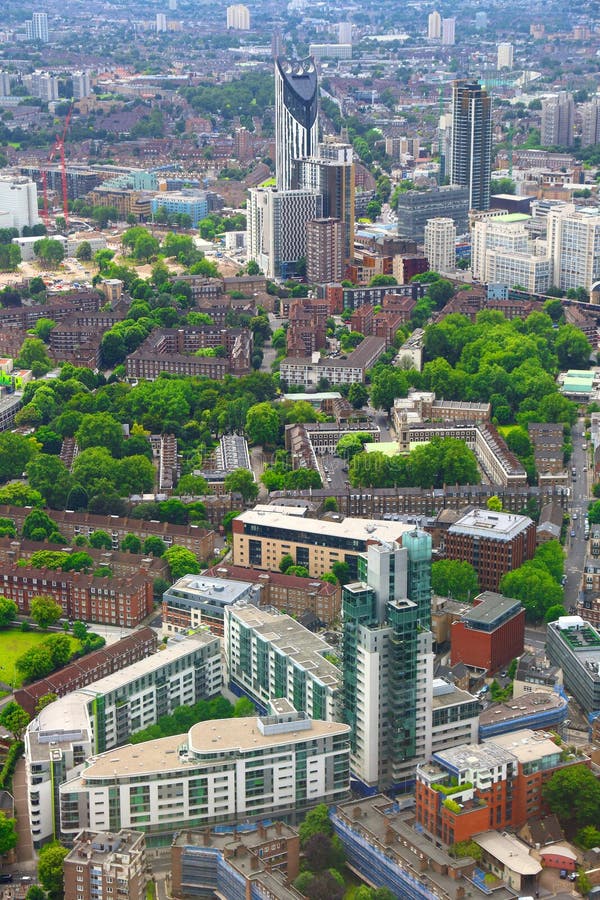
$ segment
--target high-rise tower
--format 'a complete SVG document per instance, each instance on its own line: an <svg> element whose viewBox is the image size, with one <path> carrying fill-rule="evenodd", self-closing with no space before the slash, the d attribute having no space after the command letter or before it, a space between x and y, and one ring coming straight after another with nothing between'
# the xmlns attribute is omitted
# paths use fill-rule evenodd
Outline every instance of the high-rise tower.
<svg viewBox="0 0 600 900"><path fill-rule="evenodd" d="M343 704L345 721L352 726L352 770L363 785L369 788L407 787L414 779L417 762L427 758L431 731L433 664L431 623L431 537L424 532L415 530L403 536L402 544L372 545L358 564L361 581L346 585L343 594Z"/></svg>
<svg viewBox="0 0 600 900"><path fill-rule="evenodd" d="M450 169L450 184L467 186L469 190L469 208L479 210L488 210L490 205L491 159L492 139L491 98L478 81L456 80L453 85L452 108L452 153Z"/></svg>
<svg viewBox="0 0 600 900"><path fill-rule="evenodd" d="M300 61L294 61L279 57L275 64L275 130L276 152L276 185L278 190L288 190L293 187L294 161L315 155L318 141L318 98L317 75L314 61L311 57Z"/></svg>

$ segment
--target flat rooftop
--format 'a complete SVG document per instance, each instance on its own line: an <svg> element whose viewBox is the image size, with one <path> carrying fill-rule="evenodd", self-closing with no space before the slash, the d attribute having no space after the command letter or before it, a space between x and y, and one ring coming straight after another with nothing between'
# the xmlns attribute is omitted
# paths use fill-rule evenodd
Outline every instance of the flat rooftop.
<svg viewBox="0 0 600 900"><path fill-rule="evenodd" d="M465 744L434 753L432 758L434 762L438 762L445 768L451 769L458 773L470 770L486 770L495 768L515 761L515 754L498 744L495 738L483 744ZM512 739L520 732L511 735Z"/></svg>
<svg viewBox="0 0 600 900"><path fill-rule="evenodd" d="M474 626L481 625L492 625L496 622L505 621L510 615L519 611L522 607L521 601L492 591L484 591L474 599L482 601L466 610L463 615L463 621Z"/></svg>
<svg viewBox="0 0 600 900"><path fill-rule="evenodd" d="M250 582L236 581L218 577L212 577L204 575L188 574L181 578L167 590L163 596L170 597L185 596L192 599L217 601L221 605L229 605L236 602L243 596L255 589L255 585Z"/></svg>
<svg viewBox="0 0 600 900"><path fill-rule="evenodd" d="M515 755L521 764L537 761L547 756L560 754L561 750L548 736L545 732L524 729L519 731L497 736L484 742L485 747L491 744Z"/></svg>
<svg viewBox="0 0 600 900"><path fill-rule="evenodd" d="M257 633L291 659L300 667L315 677L323 684L334 689L341 685L341 671L324 657L325 652L337 655L336 650L315 634L286 614L250 606L236 606L229 614Z"/></svg>
<svg viewBox="0 0 600 900"><path fill-rule="evenodd" d="M270 511L269 506L262 509L255 509L244 512L234 521L249 525L261 525L276 529L301 532L314 536L320 536L324 545L328 537L344 538L358 541L391 542L397 540L402 534L414 530L414 526L385 520L348 517L339 520L299 518L291 514Z"/></svg>
<svg viewBox="0 0 600 900"><path fill-rule="evenodd" d="M188 734L175 735L135 745L126 745L91 758L81 777L84 782L100 778L122 778L134 775L150 775L172 770L184 771L188 768L198 768L199 761L194 754L212 754L215 758L211 762L216 766L222 766L224 754L242 753L343 735L349 735L350 727L341 723L310 720L310 728L300 727L296 730L286 729L280 733L262 734L259 727L259 717L212 720L198 723L191 728ZM181 748L189 750L189 755L180 755ZM299 726L308 720L303 719Z"/></svg>
<svg viewBox="0 0 600 900"><path fill-rule="evenodd" d="M552 710L558 710L566 707L567 703L560 695L549 691L533 691L502 703L493 703L479 714L480 726L488 726L503 722L508 722L538 713L542 713ZM497 738L492 739L497 743Z"/></svg>
<svg viewBox="0 0 600 900"><path fill-rule="evenodd" d="M504 541L509 541L513 539L533 522L529 517L509 513L499 512L478 508L468 512L450 526L449 533L467 534L476 537L486 537Z"/></svg>
<svg viewBox="0 0 600 900"><path fill-rule="evenodd" d="M524 876L536 875L543 870L540 863L530 855L528 846L512 835L495 831L488 831L474 835L472 839L489 854L499 861L509 870Z"/></svg>
<svg viewBox="0 0 600 900"><path fill-rule="evenodd" d="M262 831L258 828L245 831L235 831L218 832L211 830L193 830L187 829L179 832L173 842L173 846L182 847L210 847L223 851L227 848L234 852L238 848L243 846L251 850L279 837L290 838L296 835L297 831L289 825L282 822L278 822L263 827Z"/></svg>
<svg viewBox="0 0 600 900"><path fill-rule="evenodd" d="M440 709L464 703L475 702L477 698L466 691L459 689L453 684L441 678L434 678L433 684L432 710Z"/></svg>

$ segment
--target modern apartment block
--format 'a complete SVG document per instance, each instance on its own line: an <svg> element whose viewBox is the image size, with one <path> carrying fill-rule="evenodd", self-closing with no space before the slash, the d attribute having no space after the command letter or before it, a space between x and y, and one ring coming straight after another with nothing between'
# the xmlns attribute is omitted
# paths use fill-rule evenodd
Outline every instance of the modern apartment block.
<svg viewBox="0 0 600 900"><path fill-rule="evenodd" d="M437 272L453 272L456 267L456 226L453 219L446 217L436 217L428 220L425 226L424 245L429 268Z"/></svg>
<svg viewBox="0 0 600 900"><path fill-rule="evenodd" d="M451 665L461 662L470 667L482 669L491 674L495 673L522 654L524 647L525 611L520 601L492 591L485 591L474 598L473 604L451 626Z"/></svg>
<svg viewBox="0 0 600 900"><path fill-rule="evenodd" d="M166 648L124 669L63 697L44 708L29 725L24 739L29 811L34 847L59 834L57 807L59 785L82 767L91 756L120 747L136 732L156 723L161 716L169 714L179 705L189 705L217 694L222 684L220 640L208 631L173 640ZM76 830L93 825L83 819ZM118 830L121 826L111 826L110 830Z"/></svg>
<svg viewBox="0 0 600 900"><path fill-rule="evenodd" d="M276 153L276 183L278 191L289 191L294 185L294 161L316 155L318 139L318 83L316 67L313 59L294 60L278 57L275 62L275 131Z"/></svg>
<svg viewBox="0 0 600 900"><path fill-rule="evenodd" d="M541 134L540 141L543 146L572 146L574 138L575 104L572 94L562 91L555 96L542 100L541 125Z"/></svg>
<svg viewBox="0 0 600 900"><path fill-rule="evenodd" d="M285 614L242 604L227 607L225 615L225 631L224 640L226 676L232 690L249 696L261 708L266 709L269 702L277 698L286 698L295 709L306 712L313 719L332 721L340 718L341 671L327 656L335 657L335 650L322 639Z"/></svg>
<svg viewBox="0 0 600 900"><path fill-rule="evenodd" d="M3 213L2 222L5 227L13 227L18 229L20 234L24 226L30 227L40 223L37 199L37 187L34 181L25 176L3 175L0 179L0 212Z"/></svg>
<svg viewBox="0 0 600 900"><path fill-rule="evenodd" d="M501 831L507 828L520 828L530 819L539 816L547 811L542 798L542 787L557 770L590 761L570 753L565 759L563 750L546 733L524 730L497 736L480 744L470 744L439 751L430 762L419 765L417 772L416 797L416 821L430 837L448 846L471 838L474 834L491 829Z"/></svg>
<svg viewBox="0 0 600 900"><path fill-rule="evenodd" d="M307 222L307 242L306 257L307 267L306 271L309 283L336 283L341 281L345 273L343 253L345 225L337 219L329 218L321 218Z"/></svg>
<svg viewBox="0 0 600 900"><path fill-rule="evenodd" d="M581 146L584 147L600 143L600 97L596 97L581 106L582 125Z"/></svg>
<svg viewBox="0 0 600 900"><path fill-rule="evenodd" d="M552 259L555 284L563 290L573 288L584 287L589 293L594 284L600 280L600 215L594 207L576 209L574 205L568 204L562 208L549 210L547 218L547 240L548 252Z"/></svg>
<svg viewBox="0 0 600 900"><path fill-rule="evenodd" d="M99 900L103 897L110 897L114 900L146 900L147 871L145 837L142 833L126 831L111 833L82 830L76 837L72 848L64 860L64 900Z"/></svg>
<svg viewBox="0 0 600 900"><path fill-rule="evenodd" d="M215 634L223 636L225 613L228 607L242 601L259 604L261 587L255 583L229 580L224 578L190 574L182 577L164 592L162 606L162 622L164 634L185 633L192 629L206 626Z"/></svg>
<svg viewBox="0 0 600 900"><path fill-rule="evenodd" d="M286 278L298 274L299 261L306 257L307 241L307 223L323 217L323 199L319 191L311 189L277 190L268 187L250 188L248 201L247 238L248 259L255 260L269 278Z"/></svg>
<svg viewBox="0 0 600 900"><path fill-rule="evenodd" d="M368 790L381 786L406 787L413 782L417 763L427 758L431 736L433 664L431 621L431 537L424 532L414 530L402 535L402 545L398 542L370 545L359 563L359 580L343 587L343 717L352 727L352 771L359 785Z"/></svg>
<svg viewBox="0 0 600 900"><path fill-rule="evenodd" d="M480 586L483 590L496 591L504 574L517 568L529 559L533 558L536 548L536 525L529 517L481 509L474 509L457 520L448 530L445 540L445 556L450 559L464 560L471 563L477 571Z"/></svg>
<svg viewBox="0 0 600 900"><path fill-rule="evenodd" d="M386 350L387 343L385 338L372 336L364 338L357 348L345 355L333 358L323 357L314 352L310 358L296 357L287 357L282 360L280 366L280 379L288 385L298 385L307 388L317 385L321 379L325 379L332 385L359 383L364 383L366 373Z"/></svg>
<svg viewBox="0 0 600 900"><path fill-rule="evenodd" d="M401 193L397 201L398 229L398 235L403 238L423 242L425 233L425 227L428 220L438 217L451 218L456 226L457 233L462 234L468 230L469 193L468 188L460 185L449 185L425 191L406 191Z"/></svg>
<svg viewBox="0 0 600 900"><path fill-rule="evenodd" d="M228 29L247 31L250 29L250 11L244 4L235 4L227 7L226 12L226 20Z"/></svg>
<svg viewBox="0 0 600 900"><path fill-rule="evenodd" d="M268 571L277 571L283 555L291 555L296 565L306 566L311 576L318 576L330 571L334 562L347 562L353 578L358 575L358 560L371 544L389 543L399 539L404 532L410 530L410 526L390 521L362 519L353 517L321 520L275 511L266 506L259 506L247 511L233 520L233 564L239 566L251 567Z"/></svg>
<svg viewBox="0 0 600 900"><path fill-rule="evenodd" d="M452 107L452 154L450 164L450 184L468 187L469 209L489 210L490 202L492 129L491 97L478 81L458 80L453 84Z"/></svg>
<svg viewBox="0 0 600 900"><path fill-rule="evenodd" d="M532 293L545 293L553 282L553 266L549 251L539 253L527 227L530 217L520 213L510 213L490 219L483 219L475 222L472 235L472 269L474 277L483 282L503 284L510 288L519 285Z"/></svg>
<svg viewBox="0 0 600 900"><path fill-rule="evenodd" d="M579 616L564 616L547 626L546 649L548 658L552 664L562 669L565 689L570 692L586 713L600 712L600 632L593 626Z"/></svg>
<svg viewBox="0 0 600 900"><path fill-rule="evenodd" d="M96 756L83 771L60 785L60 829L67 838L83 826L99 830L133 829L143 831L154 844L171 844L174 833L182 828L241 822L277 817L293 823L318 803L332 804L347 797L349 788L349 726L340 723L313 721L304 713L288 710L278 715L214 720L198 723L186 734L163 738L140 745L121 747L116 758L113 751Z"/></svg>

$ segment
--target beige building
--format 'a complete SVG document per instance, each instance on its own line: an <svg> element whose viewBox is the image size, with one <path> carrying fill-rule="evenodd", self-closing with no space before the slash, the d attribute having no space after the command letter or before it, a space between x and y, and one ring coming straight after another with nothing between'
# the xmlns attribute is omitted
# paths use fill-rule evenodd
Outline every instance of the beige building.
<svg viewBox="0 0 600 900"><path fill-rule="evenodd" d="M145 900L146 894L147 875L145 838L141 832L122 831L115 833L83 830L76 836L73 847L64 861L64 900L93 900L104 896L118 900Z"/></svg>
<svg viewBox="0 0 600 900"><path fill-rule="evenodd" d="M456 267L456 226L452 218L437 217L428 220L425 226L425 255L430 269L437 272L453 272Z"/></svg>
<svg viewBox="0 0 600 900"><path fill-rule="evenodd" d="M369 544L389 543L400 539L403 533L411 530L414 526L390 521L339 517L335 519L320 520L274 511L269 507L260 505L237 516L233 523L233 564L271 571L277 571L282 558L288 554L292 556L295 564L307 567L311 576L316 577L331 571L334 564L340 562L349 564L352 579L356 579L358 557L365 553Z"/></svg>

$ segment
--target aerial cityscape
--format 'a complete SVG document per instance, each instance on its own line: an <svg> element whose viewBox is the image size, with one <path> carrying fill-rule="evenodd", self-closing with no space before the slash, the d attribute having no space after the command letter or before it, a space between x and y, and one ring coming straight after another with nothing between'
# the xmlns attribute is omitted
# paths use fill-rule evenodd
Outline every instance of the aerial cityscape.
<svg viewBox="0 0 600 900"><path fill-rule="evenodd" d="M263 1L218 6L201 0L3 1L0 25L0 900L439 900L600 897L600 7L593 0L380 4Z"/></svg>

